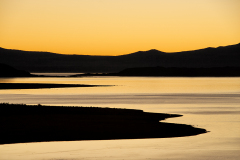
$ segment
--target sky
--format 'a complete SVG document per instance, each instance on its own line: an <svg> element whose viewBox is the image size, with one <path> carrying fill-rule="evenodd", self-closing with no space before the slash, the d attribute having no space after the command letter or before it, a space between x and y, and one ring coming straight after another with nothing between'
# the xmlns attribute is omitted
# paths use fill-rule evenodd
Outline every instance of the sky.
<svg viewBox="0 0 240 160"><path fill-rule="evenodd" d="M99 55L111 55L113 56L127 54L139 51L144 51L152 49L156 49L165 52L175 52L199 49L209 47L215 47L236 44L240 42L240 0L0 0L0 47L11 49L17 49L31 51L45 51L64 54Z"/></svg>

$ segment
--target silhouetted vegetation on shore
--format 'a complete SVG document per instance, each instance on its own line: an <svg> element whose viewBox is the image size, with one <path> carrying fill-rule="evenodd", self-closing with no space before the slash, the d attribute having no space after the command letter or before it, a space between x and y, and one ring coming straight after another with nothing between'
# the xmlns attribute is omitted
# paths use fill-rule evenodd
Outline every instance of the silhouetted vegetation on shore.
<svg viewBox="0 0 240 160"><path fill-rule="evenodd" d="M206 133L206 129L195 128L189 125L179 124L163 123L158 121L168 118L177 117L182 115L171 114L155 113L142 112L142 110L109 108L87 107L67 107L34 105L16 104L0 103L0 126L1 130L0 135L0 144L16 143L31 142L52 141L88 140L124 139L151 138L176 137L198 135L196 134Z"/></svg>

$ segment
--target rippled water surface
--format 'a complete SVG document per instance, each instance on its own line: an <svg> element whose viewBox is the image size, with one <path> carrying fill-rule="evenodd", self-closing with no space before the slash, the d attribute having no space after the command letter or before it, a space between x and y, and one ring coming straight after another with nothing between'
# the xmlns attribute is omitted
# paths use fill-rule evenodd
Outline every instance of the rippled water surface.
<svg viewBox="0 0 240 160"><path fill-rule="evenodd" d="M103 107L124 108L141 109L145 111L152 112L174 113L185 115L182 117L174 118L165 120L168 122L190 124L198 127L208 129L208 133L190 137L172 138L146 139L124 140L89 141L55 142L28 143L0 145L0 159L5 160L30 159L43 160L64 159L62 160L83 159L100 159L104 160L117 159L183 159L194 159L198 160L215 159L239 159L240 155L240 78L167 78L153 77L149 78L143 77L87 77L85 78L26 78L0 79L0 83L62 83L79 84L112 85L104 87L75 88L39 89L15 90L0 90L0 102L35 104L61 105L68 106L92 106Z"/></svg>

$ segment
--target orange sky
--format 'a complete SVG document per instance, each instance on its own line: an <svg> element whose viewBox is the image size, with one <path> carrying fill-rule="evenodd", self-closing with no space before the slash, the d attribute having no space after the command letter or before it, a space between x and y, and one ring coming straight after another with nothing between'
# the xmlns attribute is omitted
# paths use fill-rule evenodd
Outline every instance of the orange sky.
<svg viewBox="0 0 240 160"><path fill-rule="evenodd" d="M16 49L36 51L46 51L65 54L104 55L119 55L126 54L142 50L156 49L167 52L173 52L228 45L235 44L240 42L240 0L0 0L0 47L11 49Z"/></svg>

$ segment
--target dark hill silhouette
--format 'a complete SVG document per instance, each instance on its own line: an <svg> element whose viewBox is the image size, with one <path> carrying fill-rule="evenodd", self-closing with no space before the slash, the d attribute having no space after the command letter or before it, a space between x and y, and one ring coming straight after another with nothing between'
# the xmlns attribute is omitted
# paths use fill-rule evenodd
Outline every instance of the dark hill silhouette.
<svg viewBox="0 0 240 160"><path fill-rule="evenodd" d="M0 62L0 77L28 77L32 76L29 72L21 70L18 70L8 65L4 64L1 64Z"/></svg>
<svg viewBox="0 0 240 160"><path fill-rule="evenodd" d="M31 72L84 72L82 73L91 72L118 72L126 68L149 67L154 67L158 66L165 67L192 68L201 68L224 67L240 67L240 42L239 44L226 46L222 47L212 48L208 48L190 51L179 52L171 53L167 53L152 49L148 51L141 51L134 53L125 55L117 56L99 56L77 55L66 55L47 52L36 52L16 50L12 50L8 49L0 48L0 63L4 63L20 69L27 70Z"/></svg>

